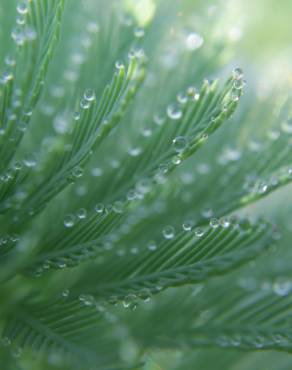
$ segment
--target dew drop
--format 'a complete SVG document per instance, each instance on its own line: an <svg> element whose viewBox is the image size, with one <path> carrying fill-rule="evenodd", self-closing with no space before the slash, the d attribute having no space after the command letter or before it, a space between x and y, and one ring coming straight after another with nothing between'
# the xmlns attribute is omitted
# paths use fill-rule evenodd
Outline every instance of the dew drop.
<svg viewBox="0 0 292 370"><path fill-rule="evenodd" d="M105 209L104 204L100 203L98 203L97 205L96 203L95 209L96 213L100 213L99 214L103 213L104 209Z"/></svg>
<svg viewBox="0 0 292 370"><path fill-rule="evenodd" d="M139 293L139 298L143 300L145 303L150 301L151 297L151 291L147 288L142 289Z"/></svg>
<svg viewBox="0 0 292 370"><path fill-rule="evenodd" d="M97 167L93 168L92 167L91 172L92 176L97 177L98 177L102 176L103 172L103 170L101 168Z"/></svg>
<svg viewBox="0 0 292 370"><path fill-rule="evenodd" d="M84 93L84 98L85 100L90 102L94 100L95 100L95 94L94 90L90 89L86 89Z"/></svg>
<svg viewBox="0 0 292 370"><path fill-rule="evenodd" d="M144 37L145 33L144 29L140 27L136 27L134 30L134 35L135 37L140 38Z"/></svg>
<svg viewBox="0 0 292 370"><path fill-rule="evenodd" d="M192 230L193 222L191 221L185 221L182 226L184 231L190 231Z"/></svg>
<svg viewBox="0 0 292 370"><path fill-rule="evenodd" d="M182 116L182 110L177 106L172 104L167 107L167 114L170 119L175 120L179 120Z"/></svg>
<svg viewBox="0 0 292 370"><path fill-rule="evenodd" d="M65 289L61 294L63 298L68 298L70 293L69 289Z"/></svg>
<svg viewBox="0 0 292 370"><path fill-rule="evenodd" d="M129 309L134 310L137 308L137 299L136 295L132 294L128 294L128 295L124 297L123 304L124 307Z"/></svg>
<svg viewBox="0 0 292 370"><path fill-rule="evenodd" d="M24 157L23 162L25 166L31 168L36 166L37 162L35 156L33 154L29 154Z"/></svg>
<svg viewBox="0 0 292 370"><path fill-rule="evenodd" d="M99 24L94 22L90 22L88 23L86 28L89 33L97 33L99 30Z"/></svg>
<svg viewBox="0 0 292 370"><path fill-rule="evenodd" d="M127 193L127 199L130 201L134 200L134 198L135 200L137 195L135 190L134 189L130 189Z"/></svg>
<svg viewBox="0 0 292 370"><path fill-rule="evenodd" d="M243 70L241 68L237 67L238 68L234 68L232 72L232 75L234 79L238 80L242 79L244 75L243 74Z"/></svg>
<svg viewBox="0 0 292 370"><path fill-rule="evenodd" d="M189 34L186 39L186 48L191 51L195 50L199 48L203 45L204 40L202 36L197 33L193 32Z"/></svg>
<svg viewBox="0 0 292 370"><path fill-rule="evenodd" d="M80 219L85 219L87 216L87 212L85 208L82 208L78 210L77 213L77 217Z"/></svg>
<svg viewBox="0 0 292 370"><path fill-rule="evenodd" d="M57 115L53 121L53 126L56 132L60 134L63 134L67 132L68 130L68 121L64 115Z"/></svg>
<svg viewBox="0 0 292 370"><path fill-rule="evenodd" d="M238 90L240 90L244 87L245 83L245 81L241 79L235 79L233 83L233 87Z"/></svg>
<svg viewBox="0 0 292 370"><path fill-rule="evenodd" d="M79 297L80 303L81 301L83 305L87 306L91 306L95 305L95 300L93 296L85 294L81 294Z"/></svg>
<svg viewBox="0 0 292 370"><path fill-rule="evenodd" d="M152 241L149 241L147 246L148 248L148 250L153 251L157 250L157 245L155 241L154 240L150 240Z"/></svg>
<svg viewBox="0 0 292 370"><path fill-rule="evenodd" d="M163 235L165 239L171 239L173 238L175 234L175 230L173 226L169 225L167 226L165 226L162 232Z"/></svg>
<svg viewBox="0 0 292 370"><path fill-rule="evenodd" d="M276 294L280 296L284 296L288 295L291 291L291 286L292 288L290 281L278 281L273 284L273 289Z"/></svg>
<svg viewBox="0 0 292 370"><path fill-rule="evenodd" d="M75 178L79 178L83 176L83 170L80 166L76 166L73 170L72 173Z"/></svg>
<svg viewBox="0 0 292 370"><path fill-rule="evenodd" d="M115 64L116 69L120 70L125 68L125 66L122 61L117 61Z"/></svg>
<svg viewBox="0 0 292 370"><path fill-rule="evenodd" d="M75 216L70 214L70 215L65 216L64 221L64 225L66 228L70 228L74 226L75 222L76 221Z"/></svg>
<svg viewBox="0 0 292 370"><path fill-rule="evenodd" d="M203 236L204 234L204 232L202 228L196 228L195 232L195 236L199 238Z"/></svg>
<svg viewBox="0 0 292 370"><path fill-rule="evenodd" d="M83 109L89 109L90 107L90 101L85 99L86 98L82 98L80 102L80 107Z"/></svg>
<svg viewBox="0 0 292 370"><path fill-rule="evenodd" d="M223 228L227 228L229 227L231 223L229 219L227 218L222 218L220 221L220 223Z"/></svg>
<svg viewBox="0 0 292 370"><path fill-rule="evenodd" d="M188 144L188 141L186 137L182 136L179 136L173 139L173 144L175 151L179 153L183 151L187 148Z"/></svg>
<svg viewBox="0 0 292 370"><path fill-rule="evenodd" d="M28 13L28 6L27 1L22 1L17 4L16 9L19 14L23 15Z"/></svg>
<svg viewBox="0 0 292 370"><path fill-rule="evenodd" d="M178 156L174 156L172 159L172 163L175 165L177 165L181 164L182 161L180 157Z"/></svg>
<svg viewBox="0 0 292 370"><path fill-rule="evenodd" d="M128 150L128 154L131 156L135 157L140 155L142 152L142 148L138 147L132 147L134 148L129 148Z"/></svg>
<svg viewBox="0 0 292 370"><path fill-rule="evenodd" d="M211 218L210 221L210 226L215 229L219 227L220 224L218 219L216 218Z"/></svg>
<svg viewBox="0 0 292 370"><path fill-rule="evenodd" d="M184 93L179 93L177 96L177 101L181 104L186 104L188 100L188 99L187 95L183 94Z"/></svg>
<svg viewBox="0 0 292 370"><path fill-rule="evenodd" d="M159 126L163 125L163 124L165 121L165 117L163 115L156 113L155 115L154 113L153 119L155 124Z"/></svg>
<svg viewBox="0 0 292 370"><path fill-rule="evenodd" d="M74 112L73 112L72 116L75 121L78 121L79 120L81 116L80 112L76 111Z"/></svg>
<svg viewBox="0 0 292 370"><path fill-rule="evenodd" d="M115 201L117 202L114 202L113 207L113 211L117 213L123 213L124 209L124 205L123 202L119 201Z"/></svg>

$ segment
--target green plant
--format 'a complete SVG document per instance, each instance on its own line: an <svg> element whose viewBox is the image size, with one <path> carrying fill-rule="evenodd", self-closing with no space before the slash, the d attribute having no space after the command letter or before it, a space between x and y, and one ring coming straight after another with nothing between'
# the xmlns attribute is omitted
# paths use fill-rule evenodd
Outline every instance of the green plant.
<svg viewBox="0 0 292 370"><path fill-rule="evenodd" d="M234 68L224 83L203 78L216 75L229 60L232 48L226 37L218 33L220 19L205 15L196 20L200 35L190 30L193 21L176 15L176 4L158 3L155 17L138 17L132 1L124 2L45 0L16 3L12 0L0 4L1 33L0 136L1 175L0 180L0 327L2 335L0 351L1 369L94 369L155 368L155 361L168 369L230 369L240 361L247 370L254 356L264 366L274 360L288 367L291 358L271 352L261 358L238 350L292 350L290 278L288 241L289 232L284 217L275 211L265 220L248 206L291 181L290 152L292 126L290 116L290 102L282 92L259 100L253 88L242 98L245 83L241 68ZM278 246L285 251L287 259L279 258ZM274 225L276 219L284 238ZM225 348L236 348L237 352L229 352Z"/></svg>

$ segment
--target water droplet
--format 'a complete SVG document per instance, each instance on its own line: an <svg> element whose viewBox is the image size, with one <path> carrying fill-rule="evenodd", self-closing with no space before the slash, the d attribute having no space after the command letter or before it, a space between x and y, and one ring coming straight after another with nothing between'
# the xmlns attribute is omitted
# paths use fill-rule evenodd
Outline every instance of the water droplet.
<svg viewBox="0 0 292 370"><path fill-rule="evenodd" d="M15 66L16 64L16 63L15 59L8 55L8 56L5 57L5 64L11 67Z"/></svg>
<svg viewBox="0 0 292 370"><path fill-rule="evenodd" d="M152 130L149 128L143 128L142 133L143 136L146 137L150 137L152 134Z"/></svg>
<svg viewBox="0 0 292 370"><path fill-rule="evenodd" d="M275 129L272 129L268 131L267 134L268 138L272 140L277 140L280 136L280 131Z"/></svg>
<svg viewBox="0 0 292 370"><path fill-rule="evenodd" d="M27 168L28 167L31 168L36 166L37 162L35 157L34 154L28 154L24 157L23 162Z"/></svg>
<svg viewBox="0 0 292 370"><path fill-rule="evenodd" d="M77 166L73 169L72 174L75 178L79 178L83 176L83 169L79 166Z"/></svg>
<svg viewBox="0 0 292 370"><path fill-rule="evenodd" d="M102 176L103 172L103 170L101 168L97 167L93 168L92 167L91 172L92 176L97 177L98 177Z"/></svg>
<svg viewBox="0 0 292 370"><path fill-rule="evenodd" d="M99 214L103 213L104 209L105 209L104 204L100 203L98 203L95 207L95 209L96 213L100 213Z"/></svg>
<svg viewBox="0 0 292 370"><path fill-rule="evenodd" d="M119 201L115 201L117 202L114 202L113 207L114 212L119 213L123 213L124 209L124 205L123 202Z"/></svg>
<svg viewBox="0 0 292 370"><path fill-rule="evenodd" d="M218 219L216 218L211 218L210 221L210 226L215 229L219 227L220 224Z"/></svg>
<svg viewBox="0 0 292 370"><path fill-rule="evenodd" d="M186 104L188 100L188 96L182 93L179 93L177 96L177 101L181 104Z"/></svg>
<svg viewBox="0 0 292 370"><path fill-rule="evenodd" d="M227 218L222 218L220 221L220 223L223 228L227 228L229 227L231 223L229 219Z"/></svg>
<svg viewBox="0 0 292 370"><path fill-rule="evenodd" d="M77 217L80 219L85 219L87 216L87 210L84 208L82 208L78 210L77 213Z"/></svg>
<svg viewBox="0 0 292 370"><path fill-rule="evenodd" d="M196 228L195 232L195 236L200 238L201 237L204 235L204 232L202 228Z"/></svg>
<svg viewBox="0 0 292 370"><path fill-rule="evenodd" d="M238 80L234 80L233 85L234 88L238 90L242 89L244 87L245 83L245 81L241 79L236 79Z"/></svg>
<svg viewBox="0 0 292 370"><path fill-rule="evenodd" d="M208 218L212 217L213 213L213 210L210 208L205 208L203 209L202 209L201 213L204 218Z"/></svg>
<svg viewBox="0 0 292 370"><path fill-rule="evenodd" d="M90 101L85 99L86 98L82 98L80 102L80 107L83 109L89 109L90 107Z"/></svg>
<svg viewBox="0 0 292 370"><path fill-rule="evenodd" d="M153 119L154 123L159 126L163 125L163 124L165 121L165 117L163 115L159 114L154 114Z"/></svg>
<svg viewBox="0 0 292 370"><path fill-rule="evenodd" d="M129 155L134 157L139 156L142 152L142 148L138 147L133 147L135 148L130 148L128 149L128 153Z"/></svg>
<svg viewBox="0 0 292 370"><path fill-rule="evenodd" d="M243 76L243 71L242 69L237 67L238 68L234 68L233 72L232 70L232 75L234 79L238 80L242 79L244 75Z"/></svg>
<svg viewBox="0 0 292 370"><path fill-rule="evenodd" d="M137 298L135 294L128 294L128 295L124 297L123 304L124 307L129 309L134 310L137 308Z"/></svg>
<svg viewBox="0 0 292 370"><path fill-rule="evenodd" d="M1 77L1 82L2 84L6 84L13 79L14 76L13 76L12 72L8 71L7 71L3 72L3 73Z"/></svg>
<svg viewBox="0 0 292 370"><path fill-rule="evenodd" d="M68 298L70 293L69 289L65 289L61 294L63 298Z"/></svg>
<svg viewBox="0 0 292 370"><path fill-rule="evenodd" d="M147 178L146 178L139 180L136 185L136 187L137 191L143 194L144 194L148 193L151 189L152 182L151 179Z"/></svg>
<svg viewBox="0 0 292 370"><path fill-rule="evenodd" d="M135 190L134 189L130 189L127 193L127 199L130 201L136 199L136 195L137 195Z"/></svg>
<svg viewBox="0 0 292 370"><path fill-rule="evenodd" d="M193 222L191 221L185 221L182 226L184 231L190 231L192 230Z"/></svg>
<svg viewBox="0 0 292 370"><path fill-rule="evenodd" d="M144 29L140 27L136 27L134 30L134 33L135 37L140 38L144 37L145 33Z"/></svg>
<svg viewBox="0 0 292 370"><path fill-rule="evenodd" d="M75 121L78 121L79 120L81 116L80 112L76 111L74 112L73 112L72 116Z"/></svg>
<svg viewBox="0 0 292 370"><path fill-rule="evenodd" d="M200 95L198 91L194 86L189 86L191 87L188 87L187 91L187 95L191 97L190 98L194 101L200 100L199 99Z"/></svg>
<svg viewBox="0 0 292 370"><path fill-rule="evenodd" d="M201 47L203 44L204 40L202 36L194 32L193 32L189 34L186 39L186 45L187 49L192 51L197 49Z"/></svg>
<svg viewBox="0 0 292 370"><path fill-rule="evenodd" d="M139 298L143 300L145 302L149 302L151 298L151 291L147 288L142 289L139 293Z"/></svg>
<svg viewBox="0 0 292 370"><path fill-rule="evenodd" d="M164 228L162 232L165 239L171 239L173 238L175 234L175 230L173 226L169 225L165 227Z"/></svg>
<svg viewBox="0 0 292 370"><path fill-rule="evenodd" d="M174 156L172 159L172 163L175 165L177 165L181 164L182 161L180 157L178 156Z"/></svg>
<svg viewBox="0 0 292 370"><path fill-rule="evenodd" d="M173 143L175 151L179 153L183 151L187 148L188 145L188 141L186 137L182 136L179 136L174 139L173 138Z"/></svg>
<svg viewBox="0 0 292 370"><path fill-rule="evenodd" d="M94 100L95 100L95 94L94 90L90 89L86 89L84 93L84 98L85 100L90 102Z"/></svg>
<svg viewBox="0 0 292 370"><path fill-rule="evenodd" d="M86 28L89 33L97 33L99 30L99 24L95 22L90 22L88 23Z"/></svg>
<svg viewBox="0 0 292 370"><path fill-rule="evenodd" d="M16 9L19 14L23 15L28 13L28 5L27 1L22 1L17 4Z"/></svg>
<svg viewBox="0 0 292 370"><path fill-rule="evenodd" d="M81 294L79 297L80 303L81 301L83 305L87 306L91 306L95 305L95 300L93 296L85 294Z"/></svg>
<svg viewBox="0 0 292 370"><path fill-rule="evenodd" d="M291 291L292 285L290 281L278 281L273 284L273 289L276 294L280 296L284 296L288 295Z"/></svg>
<svg viewBox="0 0 292 370"><path fill-rule="evenodd" d="M70 228L74 226L75 222L76 221L75 216L70 214L70 215L65 216L64 221L64 226L68 228Z"/></svg>
<svg viewBox="0 0 292 370"><path fill-rule="evenodd" d="M261 194L267 193L266 192L268 189L268 185L265 183L259 183L258 186L258 192Z"/></svg>
<svg viewBox="0 0 292 370"><path fill-rule="evenodd" d="M147 246L150 251L155 251L157 249L157 245L155 241L153 240L151 241L149 241Z"/></svg>
<svg viewBox="0 0 292 370"><path fill-rule="evenodd" d="M121 70L119 69L124 69L125 67L125 66L122 61L117 61L115 64L116 69Z"/></svg>
<svg viewBox="0 0 292 370"><path fill-rule="evenodd" d="M69 127L68 124L69 123L67 119L64 115L60 114L55 117L53 121L53 126L56 132L60 134L63 134L67 132Z"/></svg>
<svg viewBox="0 0 292 370"><path fill-rule="evenodd" d="M172 104L167 107L167 114L170 119L175 120L179 120L182 116L182 110L177 106Z"/></svg>

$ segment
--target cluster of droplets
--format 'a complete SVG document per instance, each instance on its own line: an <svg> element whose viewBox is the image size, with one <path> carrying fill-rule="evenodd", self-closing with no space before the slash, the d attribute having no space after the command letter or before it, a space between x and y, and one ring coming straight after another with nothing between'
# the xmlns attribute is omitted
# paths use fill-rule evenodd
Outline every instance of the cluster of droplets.
<svg viewBox="0 0 292 370"><path fill-rule="evenodd" d="M270 333L267 335L254 331L249 333L247 332L243 334L236 334L230 335L230 334L215 336L211 339L213 342L221 347L231 347L236 348L236 347L261 349L265 348L278 347L278 348L290 346L292 335L286 332L284 334L281 332Z"/></svg>
<svg viewBox="0 0 292 370"><path fill-rule="evenodd" d="M7 336L4 336L0 338L0 348L2 347L7 349L8 347L12 356L13 357L17 358L21 357L21 356L23 352L23 348L17 345L12 345L12 343L11 339Z"/></svg>
<svg viewBox="0 0 292 370"><path fill-rule="evenodd" d="M16 7L17 12L17 16L16 21L17 25L12 29L11 36L14 41L18 46L22 46L26 42L32 41L36 39L37 35L37 34L34 28L26 23L27 19L27 16L29 12L29 2L28 0L19 2Z"/></svg>
<svg viewBox="0 0 292 370"><path fill-rule="evenodd" d="M87 59L88 51L90 48L100 29L100 27L98 23L91 21L89 21L86 26L84 32L81 36L79 40L80 43L77 48L74 48L70 55L70 65L64 70L63 77L66 81L73 83L77 81L80 75L80 69Z"/></svg>
<svg viewBox="0 0 292 370"><path fill-rule="evenodd" d="M130 293L124 296L119 296L113 295L109 297L106 301L101 301L97 299L92 295L88 294L80 294L79 299L80 303L84 306L89 307L95 307L99 313L105 312L107 304L111 305L116 306L121 302L122 307L131 310L135 310L140 302L148 303L152 296L151 290L147 288L144 288L139 291ZM65 290L62 294L63 298L67 299L69 295L69 290Z"/></svg>
<svg viewBox="0 0 292 370"><path fill-rule="evenodd" d="M99 216L113 212L117 214L122 214L125 210L126 204L122 201L116 200L118 201L113 202L113 204L106 206L102 203L99 203L94 206L94 213L99 215ZM71 228L76 225L77 222L80 221L85 220L88 216L88 211L84 208L80 208L76 213L72 213L65 216L63 223L66 228Z"/></svg>
<svg viewBox="0 0 292 370"><path fill-rule="evenodd" d="M80 102L80 108L83 110L85 110L90 108L92 103L96 98L94 90L90 89L86 89Z"/></svg>
<svg viewBox="0 0 292 370"><path fill-rule="evenodd" d="M83 168L79 166L75 166L71 171L67 177L68 184L69 183L73 183L77 180L83 177L84 172Z"/></svg>
<svg viewBox="0 0 292 370"><path fill-rule="evenodd" d="M4 235L0 235L0 250L3 246L4 247L7 245L16 244L19 240L19 236L16 234L12 234L10 235L6 234Z"/></svg>

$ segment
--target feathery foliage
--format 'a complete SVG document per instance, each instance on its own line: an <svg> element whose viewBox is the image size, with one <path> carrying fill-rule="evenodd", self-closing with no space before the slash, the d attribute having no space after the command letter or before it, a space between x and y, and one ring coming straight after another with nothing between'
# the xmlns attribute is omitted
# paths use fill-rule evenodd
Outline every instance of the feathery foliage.
<svg viewBox="0 0 292 370"><path fill-rule="evenodd" d="M223 31L220 15L202 8L194 29L192 16L178 13L178 2L78 0L13 0L0 2L0 335L0 367L4 369L135 369L154 370L159 363L163 369L252 369L254 363L274 369L289 368L292 339L291 322L292 294L289 241L288 209L278 213L282 201L274 202L272 213L264 198L292 181L291 154L291 98L285 88L260 98L255 86L246 87L242 70L232 64L232 44ZM263 199L263 213L249 206ZM271 351L262 355L251 352L264 349Z"/></svg>

